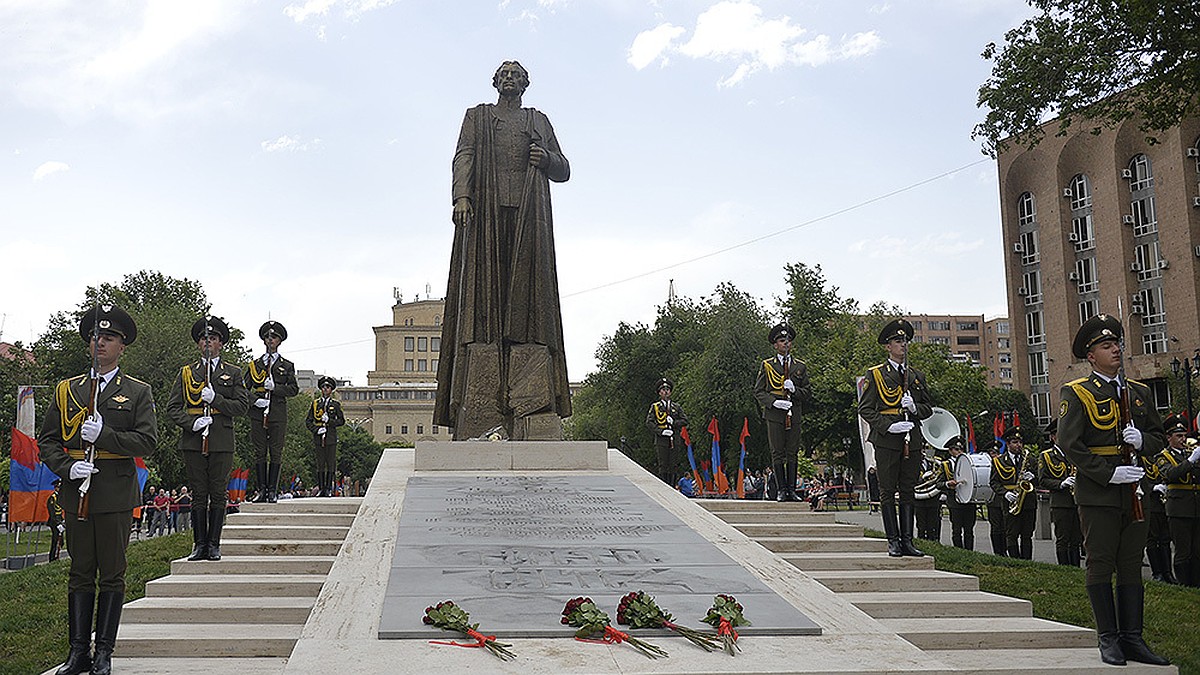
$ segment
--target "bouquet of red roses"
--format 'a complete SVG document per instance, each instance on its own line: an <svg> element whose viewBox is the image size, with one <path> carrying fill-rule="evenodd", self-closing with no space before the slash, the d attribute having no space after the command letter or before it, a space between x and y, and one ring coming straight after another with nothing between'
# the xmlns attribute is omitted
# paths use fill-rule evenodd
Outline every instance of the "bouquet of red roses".
<svg viewBox="0 0 1200 675"><path fill-rule="evenodd" d="M479 624L471 624L469 614L450 600L426 608L423 622L427 625L431 625L446 630L455 631L475 640L475 643L466 643L433 641L434 644L446 644L465 647L483 647L502 660L507 660L515 658L515 654L507 649L512 644L498 643L494 635L485 635L477 631Z"/></svg>
<svg viewBox="0 0 1200 675"><path fill-rule="evenodd" d="M710 652L721 646L713 636L672 622L672 615L658 606L653 597L642 591L629 593L621 599L618 609L617 619L619 624L628 625L632 628L666 628L679 634L698 646Z"/></svg>
<svg viewBox="0 0 1200 675"><path fill-rule="evenodd" d="M650 658L656 658L669 656L666 651L657 646L629 635L612 627L609 615L598 608L590 598L577 597L567 602L562 614L561 623L578 628L575 634L577 640L618 644L625 641Z"/></svg>
<svg viewBox="0 0 1200 675"><path fill-rule="evenodd" d="M731 595L720 594L715 596L713 605L701 621L717 627L717 634L721 639L726 652L734 656L734 650L741 651L740 647L736 644L738 637L735 627L752 624L744 617L742 605Z"/></svg>

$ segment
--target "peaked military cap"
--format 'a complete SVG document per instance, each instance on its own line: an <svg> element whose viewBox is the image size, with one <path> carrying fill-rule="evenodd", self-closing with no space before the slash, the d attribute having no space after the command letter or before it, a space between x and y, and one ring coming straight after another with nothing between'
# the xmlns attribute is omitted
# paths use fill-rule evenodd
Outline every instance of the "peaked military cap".
<svg viewBox="0 0 1200 675"><path fill-rule="evenodd" d="M1072 346L1072 354L1079 359L1086 359L1091 347L1100 342L1107 340L1119 340L1123 334L1123 329L1119 320L1115 317L1105 314L1098 314L1085 322L1081 325L1074 338Z"/></svg>
<svg viewBox="0 0 1200 675"><path fill-rule="evenodd" d="M137 332L136 324L130 315L120 308L113 305L99 305L91 308L81 317L79 329L80 334L85 342L90 343L93 331L118 337L127 345L132 344L136 338Z"/></svg>
<svg viewBox="0 0 1200 675"><path fill-rule="evenodd" d="M1003 432L1002 437L1005 440L1011 440L1014 438L1020 438L1021 430L1020 426L1013 426L1009 427Z"/></svg>
<svg viewBox="0 0 1200 675"><path fill-rule="evenodd" d="M322 388L327 385L332 388L336 388L337 384L336 380L328 375L318 378L318 388Z"/></svg>
<svg viewBox="0 0 1200 675"><path fill-rule="evenodd" d="M1164 430L1166 434L1181 432L1185 433L1189 431L1187 421L1184 415L1180 413L1176 413L1168 416L1164 421Z"/></svg>
<svg viewBox="0 0 1200 675"><path fill-rule="evenodd" d="M673 389L673 386L671 380L665 377L658 379L655 391L656 392L664 388L669 389Z"/></svg>
<svg viewBox="0 0 1200 675"><path fill-rule="evenodd" d="M288 335L285 327L277 321L269 320L260 326L259 335L260 339L266 339L269 335L273 334L279 337L281 341L286 340Z"/></svg>
<svg viewBox="0 0 1200 675"><path fill-rule="evenodd" d="M789 340L793 340L796 334L793 328L786 323L780 323L771 328L769 335L769 342L773 343L782 337L785 337Z"/></svg>
<svg viewBox="0 0 1200 675"><path fill-rule="evenodd" d="M221 317L207 316L196 321L193 325L191 330L191 334L193 341L198 341L206 334L210 333L219 337L222 343L227 343L229 339L229 328Z"/></svg>
<svg viewBox="0 0 1200 675"><path fill-rule="evenodd" d="M965 443L961 435L956 435L948 440L945 444L945 449L949 450L953 448L965 449Z"/></svg>
<svg viewBox="0 0 1200 675"><path fill-rule="evenodd" d="M903 318L898 318L886 324L879 334L878 339L880 345L886 344L892 340L902 336L904 337L906 341L911 341L914 335L914 329L911 323Z"/></svg>

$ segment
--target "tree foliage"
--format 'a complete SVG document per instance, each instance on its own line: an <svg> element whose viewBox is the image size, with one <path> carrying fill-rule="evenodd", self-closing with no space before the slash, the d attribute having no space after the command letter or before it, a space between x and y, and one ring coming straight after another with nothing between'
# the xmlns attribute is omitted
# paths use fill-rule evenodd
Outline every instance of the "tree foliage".
<svg viewBox="0 0 1200 675"><path fill-rule="evenodd" d="M1065 135L1076 123L1088 125L1092 134L1137 116L1149 142L1155 142L1153 134L1169 129L1200 109L1196 93L1200 88L1200 15L1194 2L1161 2L1154 0L1028 0L1039 13L1006 33L1004 45L988 44L981 56L993 62L991 76L979 89L978 105L989 109L984 120L975 129L972 137L983 140L987 152L993 155L1011 143L1027 147L1034 147L1044 135L1041 123L1057 114L1059 135Z"/></svg>

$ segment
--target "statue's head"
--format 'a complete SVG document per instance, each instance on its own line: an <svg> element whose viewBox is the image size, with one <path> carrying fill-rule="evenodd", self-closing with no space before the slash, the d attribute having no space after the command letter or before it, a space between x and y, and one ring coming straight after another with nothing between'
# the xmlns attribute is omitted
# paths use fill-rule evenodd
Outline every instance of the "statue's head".
<svg viewBox="0 0 1200 675"><path fill-rule="evenodd" d="M503 62L493 76L493 85L501 94L506 93L506 88L515 89L515 93L521 94L526 90L530 83L528 72L519 62L513 60Z"/></svg>

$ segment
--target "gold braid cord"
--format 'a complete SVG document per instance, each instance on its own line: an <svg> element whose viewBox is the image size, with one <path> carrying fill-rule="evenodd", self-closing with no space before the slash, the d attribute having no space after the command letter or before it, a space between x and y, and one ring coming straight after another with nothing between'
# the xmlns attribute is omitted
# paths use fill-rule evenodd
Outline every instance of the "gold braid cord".
<svg viewBox="0 0 1200 675"><path fill-rule="evenodd" d="M269 369L260 369L258 366L258 359L253 359L249 365L249 372L252 383L256 385L256 391L265 391L264 383L269 373Z"/></svg>
<svg viewBox="0 0 1200 675"><path fill-rule="evenodd" d="M667 424L666 419L669 413L669 408L663 408L661 401L652 404L652 408L656 424L661 428L667 428Z"/></svg>
<svg viewBox="0 0 1200 675"><path fill-rule="evenodd" d="M992 462L999 478L1007 484L1011 480L1016 477L1018 467L1014 466L1010 469L1007 467L998 458Z"/></svg>
<svg viewBox="0 0 1200 675"><path fill-rule="evenodd" d="M87 408L76 399L69 385L69 380L63 380L58 383L55 390L55 397L60 413L61 436L64 443L75 436L87 414ZM73 408L75 410L74 414L70 413Z"/></svg>
<svg viewBox="0 0 1200 675"><path fill-rule="evenodd" d="M771 393L777 395L785 395L784 386L784 382L787 377L786 373L780 374L775 371L774 366L775 358L763 360L763 367L766 374L766 379Z"/></svg>
<svg viewBox="0 0 1200 675"><path fill-rule="evenodd" d="M877 389L884 406L889 407L898 407L903 391L903 386L899 385L889 388L886 384L883 377L883 365L871 369L872 374Z"/></svg>
<svg viewBox="0 0 1200 675"><path fill-rule="evenodd" d="M1064 479L1070 472L1070 466L1065 460L1061 461L1056 460L1055 453L1051 450L1047 450L1042 453L1042 460L1047 469L1050 476L1056 479Z"/></svg>
<svg viewBox="0 0 1200 675"><path fill-rule="evenodd" d="M206 382L197 380L193 375L190 365L185 365L182 370L182 383L186 403L192 407L199 407L203 405L201 393Z"/></svg>
<svg viewBox="0 0 1200 675"><path fill-rule="evenodd" d="M1115 430L1119 421L1120 414L1118 406L1111 402L1106 413L1100 411L1099 403L1093 394L1084 385L1088 380L1084 379L1073 382L1069 385L1075 392L1089 418L1092 425L1099 430Z"/></svg>
<svg viewBox="0 0 1200 675"><path fill-rule="evenodd" d="M314 419L319 423L321 422L321 417L325 412L323 406L319 405L321 399L314 399L312 406L312 411Z"/></svg>

